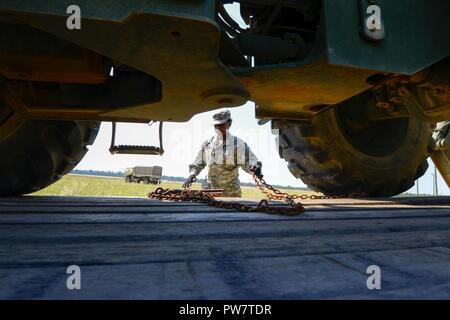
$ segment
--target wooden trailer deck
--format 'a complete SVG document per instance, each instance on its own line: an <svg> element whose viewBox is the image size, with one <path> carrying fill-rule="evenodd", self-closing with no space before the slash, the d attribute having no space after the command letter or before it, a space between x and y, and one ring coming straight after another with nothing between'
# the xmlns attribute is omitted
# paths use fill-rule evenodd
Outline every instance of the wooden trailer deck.
<svg viewBox="0 0 450 320"><path fill-rule="evenodd" d="M450 197L376 200L320 200L305 202L307 212L303 215L291 217L269 215L262 213L244 213L191 203L172 203L153 200L124 198L23 197L0 199L0 299L317 299L375 299L450 298ZM366 269L370 265L378 265L381 270L381 290L368 290ZM67 290L68 265L78 265L81 269L81 290Z"/></svg>

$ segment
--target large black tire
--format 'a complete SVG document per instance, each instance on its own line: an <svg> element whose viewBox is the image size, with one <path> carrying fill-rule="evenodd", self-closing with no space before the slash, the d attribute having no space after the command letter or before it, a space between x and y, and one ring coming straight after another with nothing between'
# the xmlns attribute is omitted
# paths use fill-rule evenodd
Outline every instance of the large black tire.
<svg viewBox="0 0 450 320"><path fill-rule="evenodd" d="M31 193L46 187L60 179L64 175L70 172L81 160L88 150L87 146L92 144L96 137L99 126L99 122L58 121L36 120L22 118L9 107L5 99L0 99L0 196L11 196Z"/></svg>
<svg viewBox="0 0 450 320"><path fill-rule="evenodd" d="M273 129L279 129L278 138L280 156L288 162L288 168L295 177L299 178L311 189L332 196L347 196L388 197L400 194L413 186L416 179L423 175L428 168L427 153L431 135L431 126L413 117L380 121L367 127L355 128L352 135L339 115L339 108L335 107L321 113L310 122L278 120L271 121Z"/></svg>

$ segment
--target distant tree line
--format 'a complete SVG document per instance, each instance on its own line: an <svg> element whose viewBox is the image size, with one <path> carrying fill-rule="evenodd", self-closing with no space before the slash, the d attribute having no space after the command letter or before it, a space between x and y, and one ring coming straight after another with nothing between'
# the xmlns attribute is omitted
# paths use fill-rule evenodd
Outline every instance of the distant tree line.
<svg viewBox="0 0 450 320"><path fill-rule="evenodd" d="M114 171L89 170L78 170L78 169L71 172L72 174L89 175L96 176L117 177L124 177L124 172ZM186 178L177 176L169 176L163 175L161 180L175 182L184 182ZM307 191L310 189L306 188L288 186L272 185L276 188L280 188L290 190L303 190ZM243 182L241 184L242 186L253 187L257 186L253 183L249 183ZM197 182L202 183L206 183L205 179L197 179Z"/></svg>
<svg viewBox="0 0 450 320"><path fill-rule="evenodd" d="M124 177L124 173L122 172L107 171L93 170L72 170L72 174L88 175L97 176L119 177Z"/></svg>
<svg viewBox="0 0 450 320"><path fill-rule="evenodd" d="M400 194L393 197L428 197L432 196L431 194L421 193L419 194L415 193L411 193L405 192L407 193Z"/></svg>

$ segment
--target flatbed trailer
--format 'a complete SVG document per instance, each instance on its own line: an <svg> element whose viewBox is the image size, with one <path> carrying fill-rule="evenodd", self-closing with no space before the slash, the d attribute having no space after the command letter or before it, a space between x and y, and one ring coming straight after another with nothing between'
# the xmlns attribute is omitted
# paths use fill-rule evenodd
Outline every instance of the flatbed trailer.
<svg viewBox="0 0 450 320"><path fill-rule="evenodd" d="M174 203L132 198L50 197L27 196L19 198L0 198L0 299L323 299L377 299L450 298L450 197L422 198L397 198L381 200L340 199L305 201L306 213L295 217L241 212L216 208L194 203ZM79 265L81 273L81 290L67 289L67 268L71 265ZM381 272L381 290L367 288L367 267L377 265Z"/></svg>

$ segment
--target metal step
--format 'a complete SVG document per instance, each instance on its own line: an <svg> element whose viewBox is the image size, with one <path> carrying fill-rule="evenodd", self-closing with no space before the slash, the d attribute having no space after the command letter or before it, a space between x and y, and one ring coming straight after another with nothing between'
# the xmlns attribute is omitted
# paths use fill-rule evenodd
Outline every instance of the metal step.
<svg viewBox="0 0 450 320"><path fill-rule="evenodd" d="M159 147L151 146L147 146L127 145L119 145L115 146L112 146L109 150L111 154L126 154L145 155L159 155L161 150Z"/></svg>
<svg viewBox="0 0 450 320"><path fill-rule="evenodd" d="M152 146L125 145L115 145L116 129L116 122L112 122L112 131L111 144L109 150L112 155L118 154L122 154L145 155L163 155L164 151L162 141L162 132L163 124L164 123L160 122L159 131L159 135L160 147Z"/></svg>

